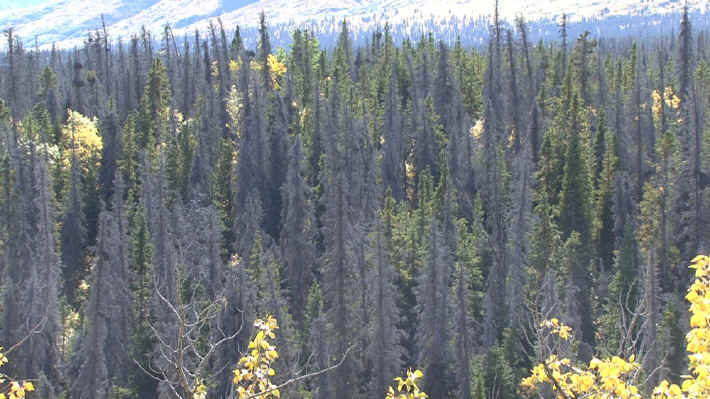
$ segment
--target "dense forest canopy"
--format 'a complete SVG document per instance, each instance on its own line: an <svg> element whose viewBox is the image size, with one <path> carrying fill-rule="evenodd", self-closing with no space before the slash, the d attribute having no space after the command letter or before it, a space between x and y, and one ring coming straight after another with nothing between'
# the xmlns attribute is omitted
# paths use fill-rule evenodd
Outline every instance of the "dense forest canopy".
<svg viewBox="0 0 710 399"><path fill-rule="evenodd" d="M662 378L676 383L688 369L684 337L690 326L684 298L694 274L685 266L697 253L709 250L710 158L704 149L710 139L710 49L706 32L695 30L686 12L671 33L652 38L569 35L564 17L555 41L531 42L524 19L505 24L495 13L484 49L436 42L430 34L396 44L388 26L371 34L365 45L356 45L344 21L334 47L326 49L308 30L295 30L289 49L273 48L262 14L257 48L247 48L238 27L233 32L217 21L192 37L175 38L168 26L159 38L143 30L124 42L99 29L80 49L41 51L26 45L8 29L0 79L0 342L10 360L8 374L34 380L33 398L193 398L188 388L204 382L210 398L234 396L233 371L255 333L254 320L270 313L279 323L275 384L311 371L339 366L281 389L284 398L382 398L393 379L412 366L424 371L420 386L432 398L514 398L522 394L517 384L543 356L538 325L553 316L569 326L579 342L562 348L568 356L586 362L594 356L634 356L643 362L639 381L653 388Z"/></svg>

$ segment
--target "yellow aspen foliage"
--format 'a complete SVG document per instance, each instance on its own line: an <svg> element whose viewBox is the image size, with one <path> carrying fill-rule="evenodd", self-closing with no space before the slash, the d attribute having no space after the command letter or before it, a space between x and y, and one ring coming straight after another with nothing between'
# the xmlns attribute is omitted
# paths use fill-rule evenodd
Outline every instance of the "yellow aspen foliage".
<svg viewBox="0 0 710 399"><path fill-rule="evenodd" d="M280 81L283 75L287 72L287 68L277 57L270 53L267 57L267 61L268 65L271 75L272 85L275 90L280 90ZM250 65L251 69L259 72L262 68L261 64L254 60L252 60Z"/></svg>
<svg viewBox="0 0 710 399"><path fill-rule="evenodd" d="M268 54L267 61L272 72L276 77L280 77L284 75L287 71L286 66L280 61L278 59L274 54Z"/></svg>
<svg viewBox="0 0 710 399"><path fill-rule="evenodd" d="M283 75L287 72L287 67L283 63L279 61L277 57L270 53L267 58L267 63L268 61L270 71L271 71L274 88L278 90L280 88L279 81Z"/></svg>
<svg viewBox="0 0 710 399"><path fill-rule="evenodd" d="M680 104L680 98L676 95L671 87L666 87L662 96L660 90L656 89L651 93L652 101L651 109L655 125L659 128L661 115L662 105L665 105L669 111L678 111Z"/></svg>
<svg viewBox="0 0 710 399"><path fill-rule="evenodd" d="M530 375L522 380L520 384L521 390L529 395L539 392L541 387L546 387L552 390L557 398L617 398L626 399L641 398L639 387L632 384L633 375L640 367L633 355L627 360L616 356L604 359L593 358L586 367L573 365L570 359L557 357L553 353L543 362L532 368ZM697 399L710 398L710 257L702 254L692 259L690 268L695 270L695 280L688 290L686 297L690 304L691 317L690 322L691 330L686 336L690 375L686 375L681 385L672 384L664 380L652 391L652 399ZM541 323L540 327L548 329L551 335L556 335L565 340L570 338L570 330L556 319L550 319Z"/></svg>
<svg viewBox="0 0 710 399"><path fill-rule="evenodd" d="M633 374L639 367L633 355L627 360L616 356L602 360L594 357L586 367L574 365L569 358L561 358L552 353L544 362L533 367L530 376L522 380L520 385L523 392L530 394L535 393L542 386L548 385L557 398L581 398L600 399L617 398L628 399L641 398L638 388L630 383L633 378ZM548 329L550 335L554 335L565 341L572 338L572 329L554 318L542 322L539 327Z"/></svg>
<svg viewBox="0 0 710 399"><path fill-rule="evenodd" d="M7 387L5 392L0 392L0 399L18 399L25 398L27 392L35 391L32 382L26 381L17 381L0 372L0 386L7 386ZM0 367L6 364L8 360L3 351L3 347L0 347Z"/></svg>
<svg viewBox="0 0 710 399"><path fill-rule="evenodd" d="M240 59L234 60L235 59L231 59L229 62L228 66L231 73L234 74L238 72L240 67L241 63Z"/></svg>
<svg viewBox="0 0 710 399"><path fill-rule="evenodd" d="M406 378L399 377L393 378L397 383L396 391L393 386L389 386L385 399L421 399L428 398L427 394L421 391L417 384L417 381L422 378L423 374L420 370L413 371L409 368Z"/></svg>
<svg viewBox="0 0 710 399"><path fill-rule="evenodd" d="M248 345L248 353L239 360L237 369L233 370L233 383L236 387L237 394L239 399L280 399L280 392L279 388L299 379L306 378L322 373L338 365L288 381L278 386L270 380L276 373L271 364L279 358L276 346L270 342L276 339L275 330L279 329L277 321L273 316L268 315L263 319L257 319L253 324L257 331L255 336ZM413 371L409 369L406 378L398 377L393 380L397 383L397 388L390 386L386 395L385 399L425 399L429 396L420 389L417 384L424 374L419 370ZM196 394L195 399L205 398ZM199 391L206 394L206 389Z"/></svg>
<svg viewBox="0 0 710 399"><path fill-rule="evenodd" d="M484 129L484 120L482 119L478 119L475 124L470 128L469 133L473 139L478 140L480 139L483 133Z"/></svg>
<svg viewBox="0 0 710 399"><path fill-rule="evenodd" d="M195 399L206 399L207 395L207 388L203 381L198 379L196 382L195 386L192 390L192 398Z"/></svg>
<svg viewBox="0 0 710 399"><path fill-rule="evenodd" d="M688 290L686 297L690 304L689 309L691 313L690 324L691 329L686 336L687 349L689 360L689 368L692 375L687 375L680 386L663 381L654 389L653 398L710 398L710 354L708 350L710 346L710 330L708 321L710 317L710 257L703 255L698 255L691 262L690 268L695 270L695 280Z"/></svg>
<svg viewBox="0 0 710 399"><path fill-rule="evenodd" d="M72 153L75 153L80 163L81 167L85 170L90 167L98 167L99 156L103 146L102 139L97 128L95 119L91 119L75 111L69 110L67 122L62 129L62 142L64 150L62 156L62 161L65 166L69 166L71 162Z"/></svg>
<svg viewBox="0 0 710 399"><path fill-rule="evenodd" d="M571 327L565 325L559 322L558 318L551 318L553 319L546 320L541 323L540 327L544 327L550 329L550 334L557 335L564 340L569 340L571 332Z"/></svg>
<svg viewBox="0 0 710 399"><path fill-rule="evenodd" d="M233 371L234 375L233 381L240 399L252 398L263 399L280 398L280 392L276 385L272 383L271 379L275 374L272 364L279 356L275 346L268 340L274 340L276 336L274 331L278 329L277 320L268 314L264 319L258 319L253 323L257 330L256 336L251 340L248 346L249 353L242 357L238 363L239 367Z"/></svg>

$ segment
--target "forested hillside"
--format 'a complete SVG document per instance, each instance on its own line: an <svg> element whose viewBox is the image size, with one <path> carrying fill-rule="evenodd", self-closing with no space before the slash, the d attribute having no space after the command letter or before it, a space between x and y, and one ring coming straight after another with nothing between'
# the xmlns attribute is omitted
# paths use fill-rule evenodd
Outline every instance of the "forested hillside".
<svg viewBox="0 0 710 399"><path fill-rule="evenodd" d="M540 323L554 317L570 326L579 343L563 348L568 357L588 361L594 356L636 356L642 367L637 381L651 388L664 378L676 383L688 370L684 336L691 326L684 297L694 275L686 266L697 253L710 251L710 153L703 150L710 142L710 42L685 14L666 34L648 38L568 35L564 18L556 41L530 43L524 21L490 20L490 40L484 48L445 45L425 35L396 44L388 27L372 33L365 45L356 47L344 21L335 48L322 47L311 31L295 30L290 49L272 48L263 14L257 48L246 48L240 32L215 21L207 31L176 39L168 26L160 38L143 31L123 42L100 28L80 49L40 51L8 30L0 64L0 342L9 359L6 374L33 381L36 398L197 398L186 388L205 383L209 399L234 396L233 371L255 333L254 320L272 314L279 323L275 383L339 364L330 371L283 387L281 398L382 398L393 379L412 367L424 371L420 386L432 398L515 398L523 394L518 384L543 357Z"/></svg>

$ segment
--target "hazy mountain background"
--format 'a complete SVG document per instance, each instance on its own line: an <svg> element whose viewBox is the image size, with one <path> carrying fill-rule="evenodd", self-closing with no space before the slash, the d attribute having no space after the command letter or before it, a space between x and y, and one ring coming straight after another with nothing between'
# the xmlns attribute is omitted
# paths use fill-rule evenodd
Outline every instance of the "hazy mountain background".
<svg viewBox="0 0 710 399"><path fill-rule="evenodd" d="M467 44L483 43L487 32L488 18L494 8L494 0L457 0L444 2L420 0L234 0L110 0L106 1L84 0L5 0L0 5L0 29L14 27L17 34L30 44L36 38L38 45L47 47L54 43L61 47L72 47L80 44L87 38L90 31L100 28L103 14L110 36L128 38L144 26L152 32L161 32L166 24L170 24L176 36L191 34L197 29L203 29L219 17L227 30L239 25L247 29L246 40L256 40L247 28L256 26L258 13L263 10L274 33L276 44L284 44L290 40L290 32L296 27L307 27L325 40L338 30L338 23L346 17L358 40L358 32L366 32L389 23L396 37L417 37L423 32L432 31L447 42L458 36ZM501 16L510 21L520 14L531 23L531 37L538 38L556 34L560 16L566 12L572 28L582 30L593 26L594 33L613 35L636 29L646 34L662 31L664 26L669 26L669 15L676 21L683 4L681 0L622 0L611 3L594 0L525 0L500 2ZM707 23L710 3L702 0L688 0L689 12L701 27Z"/></svg>

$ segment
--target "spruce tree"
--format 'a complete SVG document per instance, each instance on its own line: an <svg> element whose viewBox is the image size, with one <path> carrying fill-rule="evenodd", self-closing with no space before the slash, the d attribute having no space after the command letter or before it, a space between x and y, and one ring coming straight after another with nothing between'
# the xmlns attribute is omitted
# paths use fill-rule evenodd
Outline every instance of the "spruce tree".
<svg viewBox="0 0 710 399"><path fill-rule="evenodd" d="M67 303L75 310L79 309L80 304L76 294L79 286L87 271L84 255L84 251L86 239L85 216L81 201L82 191L81 173L78 158L72 150L68 192L65 196L63 219L60 232L61 251L63 281L65 282L63 288Z"/></svg>
<svg viewBox="0 0 710 399"><path fill-rule="evenodd" d="M315 266L316 256L314 245L315 236L311 190L304 178L301 165L305 162L302 157L300 139L297 135L291 148L289 160L289 166L285 184L282 188L284 207L281 247L281 256L285 262L284 272L286 292L290 300L291 305L290 309L297 327L302 331L305 326L305 315L308 291L312 283Z"/></svg>
<svg viewBox="0 0 710 399"><path fill-rule="evenodd" d="M402 332L398 327L400 320L400 313L396 303L397 297L397 288L395 284L395 270L390 261L390 243L383 234L382 222L377 219L374 235L371 239L374 243L373 276L368 280L372 282L372 291L374 299L374 315L373 326L368 349L368 358L372 360L373 368L373 378L369 392L371 396L378 396L385 392L390 382L401 370L401 362L402 350L400 339Z"/></svg>
<svg viewBox="0 0 710 399"><path fill-rule="evenodd" d="M582 128L580 121L578 98L575 93L572 101L570 113L571 120L569 128L564 173L560 197L559 224L564 239L569 239L574 232L578 233L578 244L574 244L577 258L571 261L569 272L570 283L574 288L575 293L576 309L580 323L581 339L590 345L594 344L594 331L590 292L590 271L588 270L590 261L589 243L591 236L591 183L582 134Z"/></svg>

